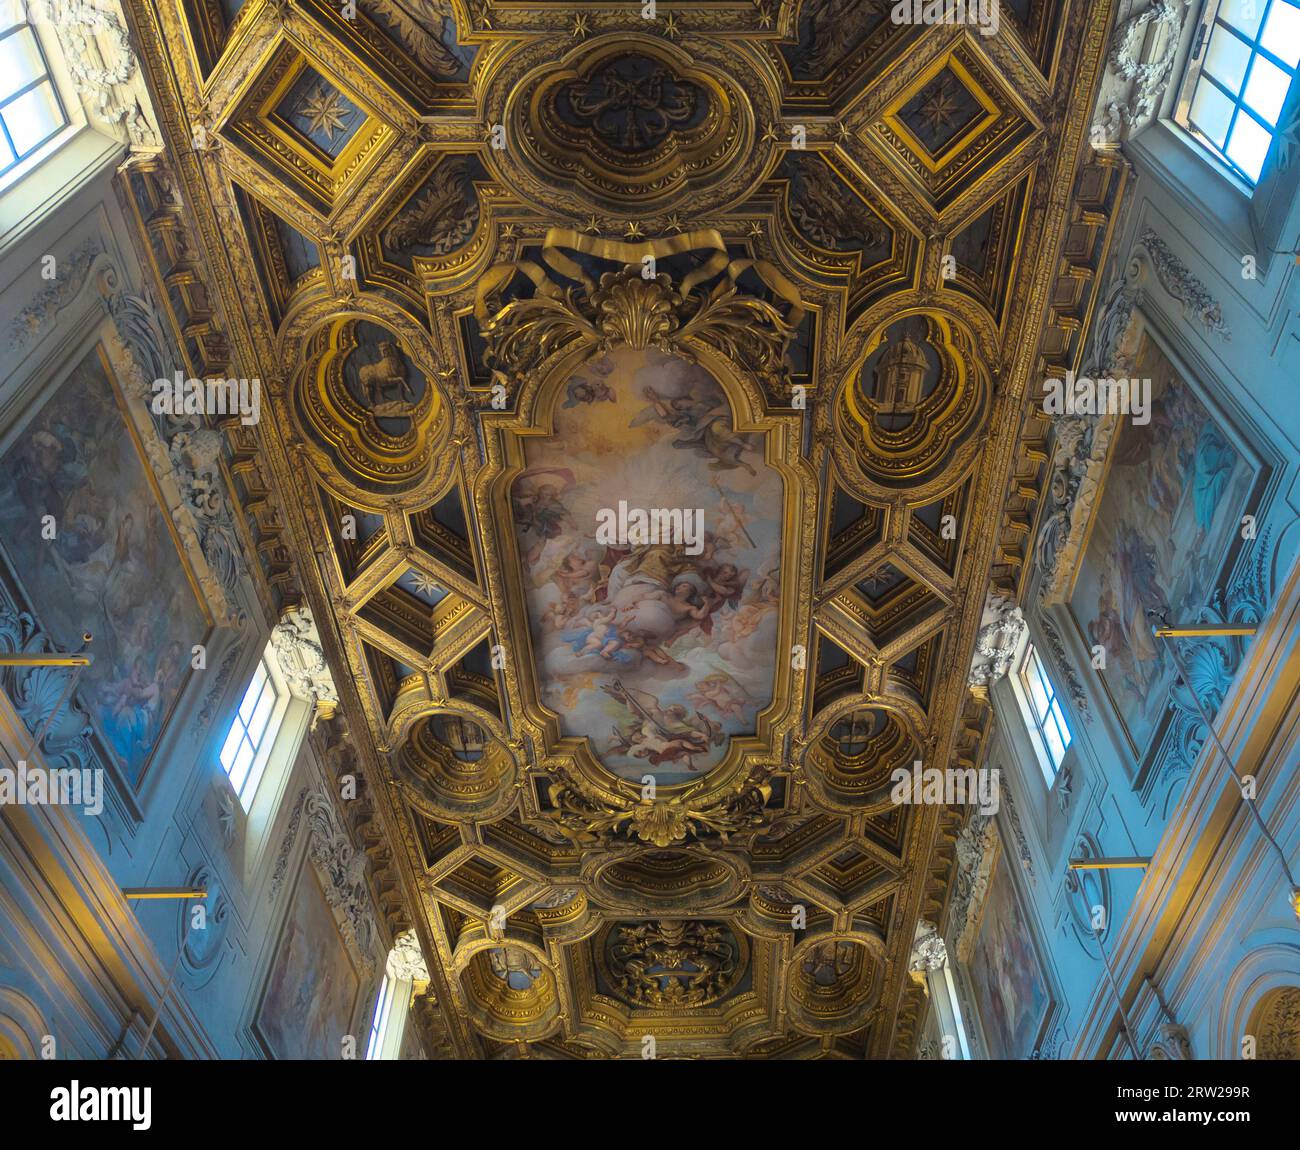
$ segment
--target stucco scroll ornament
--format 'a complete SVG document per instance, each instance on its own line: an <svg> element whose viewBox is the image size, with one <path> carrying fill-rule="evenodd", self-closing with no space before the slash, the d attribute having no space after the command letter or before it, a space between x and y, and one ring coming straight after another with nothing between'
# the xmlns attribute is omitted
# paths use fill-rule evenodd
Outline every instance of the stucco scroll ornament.
<svg viewBox="0 0 1300 1150"><path fill-rule="evenodd" d="M325 880L323 887L327 902L342 914L341 930L346 942L355 949L367 972L374 966L372 947L376 934L373 907L367 881L367 856L354 847L329 797L321 792L313 792L307 799L304 809L311 835L309 850L312 860Z"/></svg>
<svg viewBox="0 0 1300 1150"><path fill-rule="evenodd" d="M1020 862L1026 873L1032 878L1034 873L1032 856L1020 817L1011 789L1003 778L1001 792Z"/></svg>
<svg viewBox="0 0 1300 1150"><path fill-rule="evenodd" d="M1148 227L1143 230L1139 242L1148 255L1161 285L1181 305L1184 318L1200 324L1206 336L1213 334L1225 343L1231 341L1231 332L1224 321L1220 302L1213 297L1202 283L1154 230Z"/></svg>
<svg viewBox="0 0 1300 1150"><path fill-rule="evenodd" d="M949 925L950 936L956 938L956 953L959 961L968 961L981 908L986 897L996 853L997 833L993 817L975 812L958 836L955 848L956 862Z"/></svg>
<svg viewBox="0 0 1300 1150"><path fill-rule="evenodd" d="M248 571L221 468L225 444L223 433L205 426L202 415L156 414L151 417L157 434L145 443L151 464L158 475L171 474L180 501L169 509L181 538L201 554L206 569L197 574L208 602L227 624L240 625L246 617L235 592ZM123 291L115 266L105 262L97 272L97 286L130 362L123 388L147 409L152 398L151 380L170 377L175 363L183 362L171 351L151 296Z"/></svg>
<svg viewBox="0 0 1300 1150"><path fill-rule="evenodd" d="M986 602L968 679L969 687L986 689L989 685L1004 676L1010 668L1014 654L1026 626L1022 610L1014 601L992 592Z"/></svg>
<svg viewBox="0 0 1300 1150"><path fill-rule="evenodd" d="M921 919L917 924L908 970L910 978L919 985L928 997L929 993L927 975L930 971L939 970L947 963L948 958L946 945L937 928L933 923Z"/></svg>
<svg viewBox="0 0 1300 1150"><path fill-rule="evenodd" d="M430 975L414 929L407 930L398 935L387 959L386 972L389 978L396 981L429 982Z"/></svg>
<svg viewBox="0 0 1300 1150"><path fill-rule="evenodd" d="M20 351L39 337L53 324L62 309L75 299L86 282L92 267L104 251L102 242L96 237L83 242L63 261L57 278L36 295L18 314L11 323L8 334L9 352Z"/></svg>
<svg viewBox="0 0 1300 1150"><path fill-rule="evenodd" d="M1106 115L1101 123L1120 140L1126 139L1151 118L1171 78L1189 0L1156 0L1149 7L1121 22L1113 33L1108 59L1109 68L1120 80L1123 89L1112 92L1104 104Z"/></svg>
<svg viewBox="0 0 1300 1150"><path fill-rule="evenodd" d="M1197 760L1208 733L1198 702L1214 715L1226 697L1246 651L1247 640L1237 636L1175 640L1187 672L1187 682L1176 681L1169 687L1168 706L1171 713L1171 729L1165 744L1165 760L1160 769L1162 778L1176 778L1189 772ZM1271 529L1267 529L1255 542L1242 567L1225 588L1216 588L1209 603L1197 612L1195 622L1257 624L1267 615L1272 594L1270 570L1273 550L1269 544Z"/></svg>
<svg viewBox="0 0 1300 1150"><path fill-rule="evenodd" d="M1166 1022L1161 1025L1146 1054L1146 1060L1192 1060L1190 1038L1185 1028L1175 1022Z"/></svg>
<svg viewBox="0 0 1300 1150"><path fill-rule="evenodd" d="M312 730L322 717L328 721L338 710L339 697L321 645L318 631L309 609L305 607L296 607L287 611L271 633L271 641L277 656L277 660L291 691L314 707Z"/></svg>

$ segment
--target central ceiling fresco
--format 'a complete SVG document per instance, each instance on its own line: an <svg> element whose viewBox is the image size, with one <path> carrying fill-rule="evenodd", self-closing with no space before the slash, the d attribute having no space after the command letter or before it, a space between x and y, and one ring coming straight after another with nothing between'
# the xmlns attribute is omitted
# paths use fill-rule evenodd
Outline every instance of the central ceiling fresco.
<svg viewBox="0 0 1300 1150"><path fill-rule="evenodd" d="M704 777L725 759L733 736L756 735L758 714L772 703L781 600L783 486L780 474L763 460L763 435L737 431L729 401L719 383L698 365L655 350L621 348L586 362L551 396L565 401L552 415L553 435L529 439L511 492L517 547L523 567L540 702L560 716L565 737L588 740L588 752L619 779L639 780L647 772L665 786ZM654 507L627 506L638 494L653 495Z"/></svg>
<svg viewBox="0 0 1300 1150"><path fill-rule="evenodd" d="M340 691L338 720L384 832L370 844L371 881L401 891L392 914L421 937L433 980L417 1014L432 1047L457 1057L640 1057L649 1034L663 1057L890 1057L908 1051L924 999L908 968L918 921L942 917L964 809L894 804L890 773L915 762L977 765L989 712L967 676L989 586L1014 594L1048 457L1033 389L1074 364L1125 179L1121 161L1084 139L1111 9L1110 0L1007 0L997 35L972 25L896 23L886 0L702 0L688 5L441 0L357 0L353 19L327 0L132 0L129 5L178 167L137 173L132 191L146 220L182 197L199 224L183 241L154 229L211 305L193 337L265 382L269 409L231 476L267 557L294 556L286 597L311 606Z"/></svg>

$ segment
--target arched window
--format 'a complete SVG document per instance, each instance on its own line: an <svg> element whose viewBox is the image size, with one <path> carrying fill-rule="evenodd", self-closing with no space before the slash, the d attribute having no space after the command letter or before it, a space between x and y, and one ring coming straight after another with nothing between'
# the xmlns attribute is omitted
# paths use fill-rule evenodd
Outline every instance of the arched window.
<svg viewBox="0 0 1300 1150"><path fill-rule="evenodd" d="M1300 62L1300 0L1205 0L1175 113L1175 120L1208 152L1253 187L1258 183Z"/></svg>

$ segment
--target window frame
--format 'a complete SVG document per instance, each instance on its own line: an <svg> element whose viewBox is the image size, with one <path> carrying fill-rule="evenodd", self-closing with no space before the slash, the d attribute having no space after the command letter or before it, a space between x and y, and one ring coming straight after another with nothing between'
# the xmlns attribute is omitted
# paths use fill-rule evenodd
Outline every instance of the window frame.
<svg viewBox="0 0 1300 1150"><path fill-rule="evenodd" d="M368 1043L365 1060L379 1060L383 1058L383 1054L392 1020L392 1016L396 999L397 980L391 978L385 969L383 976L370 1025Z"/></svg>
<svg viewBox="0 0 1300 1150"><path fill-rule="evenodd" d="M1196 146L1199 153L1210 158L1216 165L1245 186L1251 197L1266 177L1269 156L1273 153L1279 125L1270 125L1245 102L1245 92L1258 56L1290 75L1291 81L1279 112L1279 124L1291 103L1300 66L1291 66L1260 43L1260 39L1276 4L1289 0L1256 0L1264 8L1254 38L1248 38L1242 31L1231 26L1219 14L1226 0L1206 0L1193 30L1191 44L1171 117L1172 121ZM1204 70L1214 37L1220 27L1248 49L1246 67L1242 74L1239 93L1234 95L1215 77ZM1191 119L1191 109L1202 78L1233 104L1233 111L1224 140L1224 148L1220 149ZM1258 175L1253 177L1226 153L1239 119L1243 114L1268 133L1270 142Z"/></svg>
<svg viewBox="0 0 1300 1150"><path fill-rule="evenodd" d="M267 775L267 768L275 751L290 701L290 693L269 642L260 655L223 737L216 756L246 816L252 812L260 788ZM270 707L255 741L249 734L249 724L258 712L255 705L248 721L244 720L241 714L261 671L266 673L257 697L259 703L268 689L274 692ZM224 758L236 728L243 732L235 744L236 750L245 739L249 742L253 757L241 782L237 784Z"/></svg>
<svg viewBox="0 0 1300 1150"><path fill-rule="evenodd" d="M0 0L0 24L16 8L19 15L12 27L0 34L0 40L19 34L24 27L30 32L44 70L40 76L31 80L4 100L4 105L8 105L25 93L48 82L61 118L61 124L18 157L7 123L0 126L0 131L15 157L13 162L0 171L0 194L23 180L37 167L72 139L85 124L85 119L70 83L63 60L52 56L51 47L62 49L47 20L33 19L23 11L23 5L13 5L10 0ZM0 107L0 122L4 118Z"/></svg>
<svg viewBox="0 0 1300 1150"><path fill-rule="evenodd" d="M399 1060L404 1040L406 1024L410 1010L414 985L411 980L396 978L391 975L386 965L372 1014L365 1061Z"/></svg>
<svg viewBox="0 0 1300 1150"><path fill-rule="evenodd" d="M1060 695L1046 666L1033 641L1028 641L1017 661L1013 682L1017 699L1025 719L1025 725L1049 790L1053 787L1059 775L1067 754L1074 741L1074 735ZM1059 756L1055 754L1045 724L1048 719L1052 720L1061 748ZM1030 674L1031 668L1036 669L1037 691L1047 702L1040 708Z"/></svg>

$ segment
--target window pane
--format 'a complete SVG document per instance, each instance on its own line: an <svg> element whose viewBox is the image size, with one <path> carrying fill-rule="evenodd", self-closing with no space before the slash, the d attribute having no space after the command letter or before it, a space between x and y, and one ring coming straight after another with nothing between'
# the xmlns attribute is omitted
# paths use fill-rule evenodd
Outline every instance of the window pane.
<svg viewBox="0 0 1300 1150"><path fill-rule="evenodd" d="M1055 723L1059 731L1063 744L1067 747L1073 739L1063 711L1058 700L1053 700L1050 717Z"/></svg>
<svg viewBox="0 0 1300 1150"><path fill-rule="evenodd" d="M1205 70L1216 78L1233 94L1239 93L1244 79L1250 56L1250 48L1245 42L1223 27L1215 27L1206 56Z"/></svg>
<svg viewBox="0 0 1300 1150"><path fill-rule="evenodd" d="M20 155L27 153L48 138L64 122L51 84L47 80L37 87L14 100L3 109L3 116L15 147Z"/></svg>
<svg viewBox="0 0 1300 1150"><path fill-rule="evenodd" d="M1241 31L1249 38L1254 38L1261 22L1266 4L1266 0L1222 0L1218 14L1220 18Z"/></svg>
<svg viewBox="0 0 1300 1150"><path fill-rule="evenodd" d="M1238 115L1226 150L1227 154L1252 182L1257 181L1272 141L1272 135L1247 115Z"/></svg>
<svg viewBox="0 0 1300 1150"><path fill-rule="evenodd" d="M1231 121L1234 105L1226 96L1211 84L1203 80L1198 83L1195 96L1190 107L1190 120L1198 128L1218 147L1222 147Z"/></svg>
<svg viewBox="0 0 1300 1150"><path fill-rule="evenodd" d="M255 746L259 746L273 707L276 700L276 695L272 684L268 682L264 687L261 697L249 725L249 735Z"/></svg>
<svg viewBox="0 0 1300 1150"><path fill-rule="evenodd" d="M1042 679L1041 668L1036 653L1031 659L1027 667L1027 684L1030 690L1034 713L1041 720L1042 716L1046 713L1049 701Z"/></svg>
<svg viewBox="0 0 1300 1150"><path fill-rule="evenodd" d="M246 725L249 721L260 696L262 687L267 678L267 672L264 664L259 662L249 686L239 707L239 717Z"/></svg>
<svg viewBox="0 0 1300 1150"><path fill-rule="evenodd" d="M1054 725L1049 723L1043 732L1054 769L1058 767L1064 755L1065 747Z"/></svg>
<svg viewBox="0 0 1300 1150"><path fill-rule="evenodd" d="M1265 48L1294 68L1300 63L1300 8L1284 0L1275 0L1260 41Z"/></svg>
<svg viewBox="0 0 1300 1150"><path fill-rule="evenodd" d="M1263 117L1271 126L1275 126L1292 78L1284 71L1262 57L1256 56L1245 91L1245 102Z"/></svg>
<svg viewBox="0 0 1300 1150"><path fill-rule="evenodd" d="M244 785L254 758L254 752L252 746L247 739L242 738L233 767L229 773L231 782L237 792L242 798Z"/></svg>
<svg viewBox="0 0 1300 1150"><path fill-rule="evenodd" d="M367 1061L375 1059L382 1043L383 1035L386 1030L393 997L393 984L385 973L372 1022L366 1057Z"/></svg>
<svg viewBox="0 0 1300 1150"><path fill-rule="evenodd" d="M240 740L244 735L244 726L237 718L232 724L220 754L220 760L225 771L229 774L233 763L236 750Z"/></svg>
<svg viewBox="0 0 1300 1150"><path fill-rule="evenodd" d="M45 67L31 29L26 27L0 40L0 101L5 100L16 91L45 73Z"/></svg>
<svg viewBox="0 0 1300 1150"><path fill-rule="evenodd" d="M14 162L15 158L12 150L9 146L6 138L0 133L0 172L6 169Z"/></svg>

